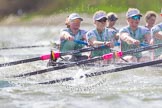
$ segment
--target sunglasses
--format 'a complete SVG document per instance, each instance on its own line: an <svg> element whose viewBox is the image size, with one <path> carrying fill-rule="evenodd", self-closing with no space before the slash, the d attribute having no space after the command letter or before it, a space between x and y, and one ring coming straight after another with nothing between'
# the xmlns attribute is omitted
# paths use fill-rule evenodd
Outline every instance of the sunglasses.
<svg viewBox="0 0 162 108"><path fill-rule="evenodd" d="M96 21L101 22L106 22L107 18L103 18L99 20Z"/></svg>
<svg viewBox="0 0 162 108"><path fill-rule="evenodd" d="M137 15L135 16L130 17L135 20L140 20L141 16Z"/></svg>

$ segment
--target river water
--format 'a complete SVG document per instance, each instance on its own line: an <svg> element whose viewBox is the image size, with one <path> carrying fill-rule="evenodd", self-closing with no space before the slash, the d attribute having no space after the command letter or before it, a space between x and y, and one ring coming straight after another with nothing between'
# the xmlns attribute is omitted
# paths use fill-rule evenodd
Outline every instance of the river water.
<svg viewBox="0 0 162 108"><path fill-rule="evenodd" d="M0 108L162 108L162 68L152 67L147 67L108 74L102 75L95 77L78 79L79 76L89 72L94 72L115 67L113 66L101 68L93 67L89 69L77 67L54 71L51 72L33 76L20 78L13 78L10 76L34 71L48 68L46 65L48 61L37 61L28 63L5 67L0 67ZM50 44L50 41L57 41L58 39L59 30L61 26L40 27L34 26L27 27L23 26L10 26L6 27L0 27L0 47L28 46L33 45L46 45ZM41 55L50 53L51 47L43 47L41 48L32 48L0 50L0 63L9 62L33 57L37 57ZM67 82L54 84L41 85L36 83L57 79L63 78L66 77L74 77L76 80Z"/></svg>

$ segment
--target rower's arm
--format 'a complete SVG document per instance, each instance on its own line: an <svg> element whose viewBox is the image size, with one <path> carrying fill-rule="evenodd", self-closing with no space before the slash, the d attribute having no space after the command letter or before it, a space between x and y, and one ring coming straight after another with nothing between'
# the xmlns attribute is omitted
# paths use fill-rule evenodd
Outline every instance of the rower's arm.
<svg viewBox="0 0 162 108"><path fill-rule="evenodd" d="M63 30L60 34L60 39L67 40L73 40L74 39L68 32L64 31Z"/></svg>
<svg viewBox="0 0 162 108"><path fill-rule="evenodd" d="M154 35L155 38L160 39L162 40L162 31L158 31L160 32L156 32Z"/></svg>
<svg viewBox="0 0 162 108"><path fill-rule="evenodd" d="M97 45L103 45L105 43L101 41L97 41L95 37L94 37L90 39L89 40L90 45L94 46Z"/></svg>
<svg viewBox="0 0 162 108"><path fill-rule="evenodd" d="M131 36L130 37L128 33L124 32L122 33L120 33L120 39L128 43L128 44L132 44L139 45L140 44L139 40L133 39Z"/></svg>
<svg viewBox="0 0 162 108"><path fill-rule="evenodd" d="M150 41L154 41L152 40L151 39L151 35L150 34L146 34L145 36L145 40L147 43L151 43L149 42L153 43Z"/></svg>
<svg viewBox="0 0 162 108"><path fill-rule="evenodd" d="M109 41L106 41L102 42L104 41L99 41L94 37L89 40L90 45L94 46L98 45L97 46L105 45L111 48L115 47L114 46L113 42Z"/></svg>

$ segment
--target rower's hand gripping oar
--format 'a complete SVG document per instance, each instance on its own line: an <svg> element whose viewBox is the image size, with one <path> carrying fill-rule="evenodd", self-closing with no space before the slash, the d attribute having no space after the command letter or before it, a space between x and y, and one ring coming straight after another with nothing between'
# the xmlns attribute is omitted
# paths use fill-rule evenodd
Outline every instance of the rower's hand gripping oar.
<svg viewBox="0 0 162 108"><path fill-rule="evenodd" d="M145 47L149 45L148 43L143 43L145 42L141 43L140 44L141 47ZM119 42L115 42L115 46L120 46L120 43ZM128 62L127 60L126 60L122 57L119 58L123 60L123 61ZM112 49L111 48L112 52L118 52L116 50ZM114 57L114 59L115 59L115 58Z"/></svg>

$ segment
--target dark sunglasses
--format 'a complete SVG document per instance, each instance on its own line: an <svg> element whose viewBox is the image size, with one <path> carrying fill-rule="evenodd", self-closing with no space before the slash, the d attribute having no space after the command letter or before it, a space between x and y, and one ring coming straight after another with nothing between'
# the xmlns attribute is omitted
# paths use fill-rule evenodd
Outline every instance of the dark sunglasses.
<svg viewBox="0 0 162 108"><path fill-rule="evenodd" d="M135 20L140 20L141 16L137 15L135 16L130 17Z"/></svg>
<svg viewBox="0 0 162 108"><path fill-rule="evenodd" d="M106 22L107 18L103 18L99 20L96 21L101 22Z"/></svg>

